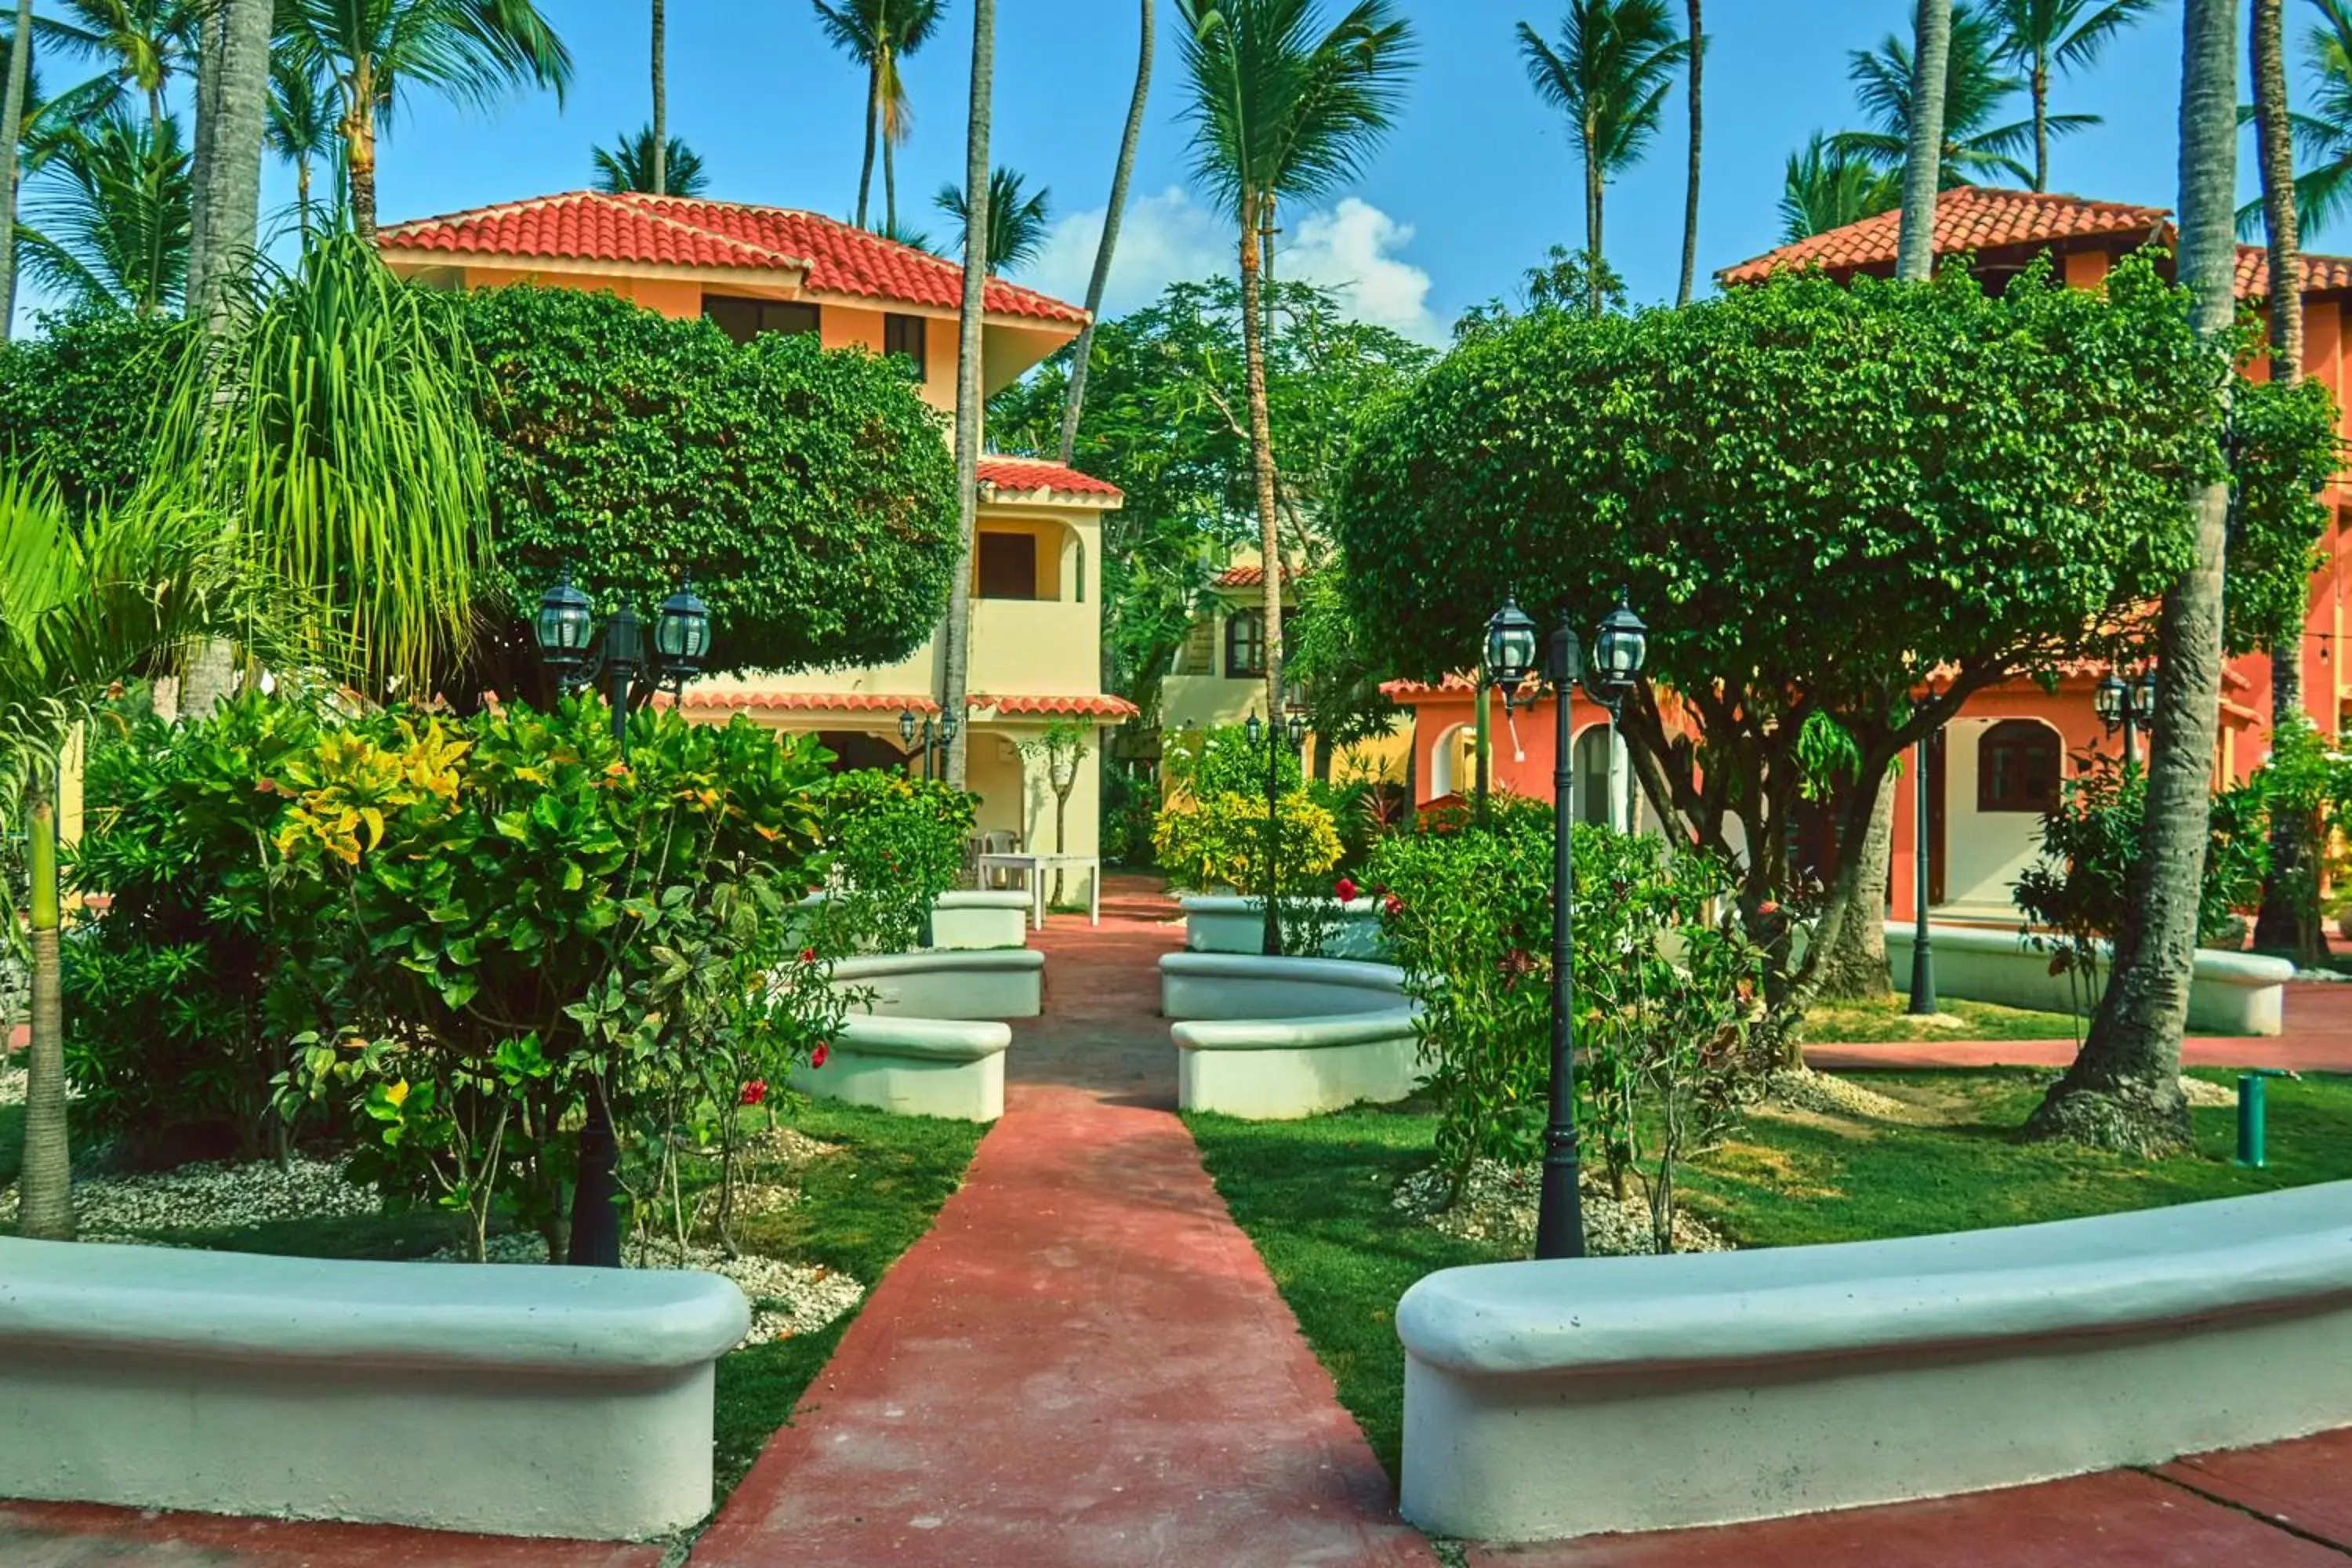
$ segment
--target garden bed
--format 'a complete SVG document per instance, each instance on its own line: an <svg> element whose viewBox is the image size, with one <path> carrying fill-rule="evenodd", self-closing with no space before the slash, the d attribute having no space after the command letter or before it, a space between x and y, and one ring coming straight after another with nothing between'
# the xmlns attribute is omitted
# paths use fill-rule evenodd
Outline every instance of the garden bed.
<svg viewBox="0 0 2352 1568"><path fill-rule="evenodd" d="M1868 1088L1903 1104L1901 1118L1796 1110L1759 1113L1727 1144L1698 1160L1681 1177L1692 1215L1738 1247L1782 1246L1935 1233L2117 1212L2352 1177L2352 1079L2320 1076L2271 1086L2270 1167L2255 1172L2230 1163L2235 1119L2226 1104L2194 1109L2197 1153L2155 1164L2071 1146L2024 1144L2014 1134L2049 1079L2032 1071L1854 1075ZM1439 1268L1525 1257L1504 1243L1470 1234L1449 1235L1397 1205L1399 1189L1430 1166L1436 1118L1419 1101L1285 1122L1251 1122L1202 1114L1187 1119L1220 1194L1248 1234L1382 1462L1397 1474L1404 1356L1391 1321L1396 1301L1418 1279Z"/></svg>

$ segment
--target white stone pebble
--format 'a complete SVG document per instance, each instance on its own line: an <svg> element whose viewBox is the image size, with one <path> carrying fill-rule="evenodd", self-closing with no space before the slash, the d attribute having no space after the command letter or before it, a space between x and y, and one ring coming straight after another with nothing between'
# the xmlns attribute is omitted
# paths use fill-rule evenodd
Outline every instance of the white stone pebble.
<svg viewBox="0 0 2352 1568"><path fill-rule="evenodd" d="M1484 1158L1474 1163L1454 1204L1447 1205L1447 1175L1433 1166L1400 1181L1391 1202L1395 1209L1448 1236L1496 1244L1520 1255L1532 1248L1539 1189L1539 1167L1532 1163L1516 1166ZM1580 1186L1580 1204L1589 1256L1637 1256L1655 1252L1654 1228L1647 1201L1638 1195L1620 1202L1590 1173ZM1729 1251L1732 1243L1679 1207L1672 1227L1675 1252Z"/></svg>

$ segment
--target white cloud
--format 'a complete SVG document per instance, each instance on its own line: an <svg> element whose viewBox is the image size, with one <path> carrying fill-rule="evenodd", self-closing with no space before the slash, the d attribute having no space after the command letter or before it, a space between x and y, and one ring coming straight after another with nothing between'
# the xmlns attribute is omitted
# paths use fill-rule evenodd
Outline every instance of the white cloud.
<svg viewBox="0 0 2352 1568"><path fill-rule="evenodd" d="M1396 254L1412 239L1414 227L1351 195L1332 208L1307 212L1291 223L1278 247L1276 275L1316 283L1332 290L1349 311L1360 319L1432 342L1444 341L1445 331L1428 309L1431 277ZM1171 283L1229 275L1235 265L1235 240L1229 222L1178 186L1129 202L1106 294L1105 313L1113 317L1149 304ZM1021 280L1056 298L1082 301L1090 278L1106 212L1097 210L1066 216L1055 224L1038 259L1025 269Z"/></svg>

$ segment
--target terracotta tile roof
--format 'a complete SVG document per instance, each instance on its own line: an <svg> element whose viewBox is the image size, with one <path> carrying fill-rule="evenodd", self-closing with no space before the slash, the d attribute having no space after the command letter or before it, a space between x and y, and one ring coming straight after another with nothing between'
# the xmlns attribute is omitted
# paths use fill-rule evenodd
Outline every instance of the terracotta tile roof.
<svg viewBox="0 0 2352 1568"><path fill-rule="evenodd" d="M1261 564L1231 566L1219 573L1212 581L1212 586L1221 588L1252 587L1264 585L1266 569ZM1286 566L1283 568L1284 582L1296 581L1300 574Z"/></svg>
<svg viewBox="0 0 2352 1568"><path fill-rule="evenodd" d="M1001 716L1033 714L1062 714L1118 719L1134 718L1140 710L1128 700L1114 696L1008 696L972 694L968 700L970 707L992 709Z"/></svg>
<svg viewBox="0 0 2352 1568"><path fill-rule="evenodd" d="M956 264L813 212L699 199L577 191L404 222L381 229L377 243L384 249L542 262L580 261L802 273L812 291L950 309L961 301L961 270ZM999 279L989 280L984 299L989 312L1076 325L1087 320L1083 310Z"/></svg>
<svg viewBox="0 0 2352 1568"><path fill-rule="evenodd" d="M979 462L979 478L1003 489L1024 492L1043 490L1064 494L1107 497L1114 500L1124 499L1118 486L1056 463L997 457L982 457Z"/></svg>
<svg viewBox="0 0 2352 1568"><path fill-rule="evenodd" d="M2306 254L2300 257L2303 292L2309 294L2352 289L2352 258ZM2269 291L2269 270L2267 251L2262 247L2242 245L2238 247L2234 289L2241 299L2267 298Z"/></svg>
<svg viewBox="0 0 2352 1568"><path fill-rule="evenodd" d="M2150 237L2168 223L2168 209L2096 201L2057 194L1965 186L1939 193L1934 230L1934 250L1937 255L2098 237ZM1900 224L1900 210L1892 210L1783 247L1717 272L1725 283L1757 283L1777 270L1817 266L1832 272L1892 263L1895 259Z"/></svg>
<svg viewBox="0 0 2352 1568"><path fill-rule="evenodd" d="M940 702L929 696L860 693L815 693L746 688L712 689L689 686L683 705L688 709L745 710L868 712L912 710L921 715L940 712ZM665 694L656 700L667 702L671 700Z"/></svg>

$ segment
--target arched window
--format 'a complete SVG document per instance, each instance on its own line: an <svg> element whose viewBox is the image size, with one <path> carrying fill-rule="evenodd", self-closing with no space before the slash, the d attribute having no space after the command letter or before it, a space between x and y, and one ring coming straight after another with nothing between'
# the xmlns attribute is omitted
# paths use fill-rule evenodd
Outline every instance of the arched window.
<svg viewBox="0 0 2352 1568"><path fill-rule="evenodd" d="M1980 813L2044 813L2057 805L2062 766L2062 748L2059 735L2046 725L2030 720L2009 720L1994 724L1980 737L1978 749L1977 808Z"/></svg>
<svg viewBox="0 0 2352 1568"><path fill-rule="evenodd" d="M1228 615L1225 626L1225 645L1226 674L1228 678L1262 678L1265 672L1265 623L1262 611L1236 609Z"/></svg>

